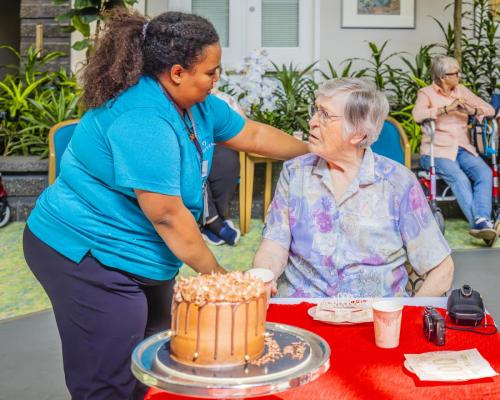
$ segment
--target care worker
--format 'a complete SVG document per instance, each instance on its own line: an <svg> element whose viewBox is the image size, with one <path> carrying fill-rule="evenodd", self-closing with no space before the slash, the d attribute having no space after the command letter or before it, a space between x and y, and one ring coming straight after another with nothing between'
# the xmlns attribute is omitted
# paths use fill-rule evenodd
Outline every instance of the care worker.
<svg viewBox="0 0 500 400"><path fill-rule="evenodd" d="M135 346L147 336L169 328L172 291L175 276L184 262L199 273L224 272L206 245L199 231L198 222L204 223L205 184L211 165L214 141L234 150L252 152L279 159L287 159L307 153L307 145L277 129L244 119L221 100L209 94L219 77L221 54L219 37L211 23L199 16L169 11L148 21L137 13L121 9L109 15L104 32L83 74L84 91L83 100L88 110L81 119L62 158L60 173L55 182L42 193L28 221L24 234L24 255L29 266L46 291L51 301L61 339L66 383L73 400L120 400L143 398L145 388L135 380L130 370L130 357Z"/></svg>

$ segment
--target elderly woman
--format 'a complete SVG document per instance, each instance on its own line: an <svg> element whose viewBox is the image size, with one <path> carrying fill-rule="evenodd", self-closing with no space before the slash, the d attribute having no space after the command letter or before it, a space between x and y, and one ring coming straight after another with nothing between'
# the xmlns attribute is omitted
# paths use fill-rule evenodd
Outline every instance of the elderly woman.
<svg viewBox="0 0 500 400"><path fill-rule="evenodd" d="M437 57L432 61L431 72L433 83L419 91L413 113L414 119L418 122L428 119L436 120L435 150L434 148L436 172L451 188L463 213L468 221L471 228L469 232L472 236L483 239L488 243L492 243L498 235L491 220L492 204L492 172L488 166L477 153L475 148L470 143L467 127L469 116L494 116L494 109L490 105L475 95L469 90L459 83L460 77L460 68L456 59L449 57ZM423 136L421 147L421 164L424 169L429 169L430 163L430 140L429 136Z"/></svg>
<svg viewBox="0 0 500 400"><path fill-rule="evenodd" d="M285 162L272 204L269 210L261 244L254 259L254 267L270 268L278 279L278 295L285 297L331 297L345 292L357 297L403 296L408 278L404 263L408 260L419 274L430 273L416 295L423 296L438 296L448 290L452 282L453 266L449 248L434 219L420 186L413 174L402 165L372 152L370 146L378 137L389 108L386 98L370 84L360 79L339 79L325 82L316 93L316 103L311 111L309 148L311 153Z"/></svg>

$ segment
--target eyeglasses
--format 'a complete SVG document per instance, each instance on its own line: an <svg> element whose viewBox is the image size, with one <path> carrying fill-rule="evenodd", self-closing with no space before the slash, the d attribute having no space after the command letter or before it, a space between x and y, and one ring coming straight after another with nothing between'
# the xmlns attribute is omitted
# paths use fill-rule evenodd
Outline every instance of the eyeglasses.
<svg viewBox="0 0 500 400"><path fill-rule="evenodd" d="M335 121L333 120L339 119L344 117L342 116L330 115L325 111L321 108L318 107L314 104L312 104L308 106L308 111L310 118L313 118L317 113L319 120L319 122L324 125L328 122Z"/></svg>
<svg viewBox="0 0 500 400"><path fill-rule="evenodd" d="M455 76L457 77L461 76L461 72L459 71L455 71L457 72L449 73L445 73L446 76Z"/></svg>

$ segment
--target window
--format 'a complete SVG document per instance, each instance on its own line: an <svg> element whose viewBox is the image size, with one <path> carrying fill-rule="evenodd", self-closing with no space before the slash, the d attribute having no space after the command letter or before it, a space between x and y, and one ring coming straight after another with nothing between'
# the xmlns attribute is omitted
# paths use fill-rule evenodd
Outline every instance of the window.
<svg viewBox="0 0 500 400"><path fill-rule="evenodd" d="M255 49L262 48L266 49L271 60L278 64L293 62L303 67L314 61L320 55L315 53L314 39L315 31L320 28L315 24L314 17L320 0L149 0L144 0L146 4L145 9L149 11L154 9L155 14L167 10L189 11L203 16L213 23L219 34L223 48L223 63L225 67L230 69L236 66Z"/></svg>
<svg viewBox="0 0 500 400"><path fill-rule="evenodd" d="M262 36L261 41L262 47L299 47L299 0L262 0L262 23L261 21Z"/></svg>
<svg viewBox="0 0 500 400"><path fill-rule="evenodd" d="M263 48L267 50L271 60L278 65L292 63L304 67L314 61L319 55L315 53L314 38L315 30L320 28L314 24L315 9L320 0L248 0L249 6L246 11L247 19L246 53L248 53L257 48Z"/></svg>
<svg viewBox="0 0 500 400"><path fill-rule="evenodd" d="M229 47L229 27L230 23L229 16L229 0L192 0L192 12L202 16L211 21L214 26L215 26L220 38L221 47Z"/></svg>

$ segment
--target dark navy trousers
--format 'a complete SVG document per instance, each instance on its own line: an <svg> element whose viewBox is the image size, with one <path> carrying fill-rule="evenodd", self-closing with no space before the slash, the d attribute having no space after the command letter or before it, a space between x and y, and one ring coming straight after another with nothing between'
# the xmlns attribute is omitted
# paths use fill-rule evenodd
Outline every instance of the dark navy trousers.
<svg viewBox="0 0 500 400"><path fill-rule="evenodd" d="M143 399L147 388L136 380L131 373L131 354L136 345L146 337L163 330L170 329L170 313L174 280L159 282L129 275L103 265L89 254L78 265L62 255L40 240L26 226L23 239L24 255L28 265L47 293L52 304L62 345L63 360L66 383L73 400L122 400Z"/></svg>
<svg viewBox="0 0 500 400"><path fill-rule="evenodd" d="M208 179L207 191L208 195L208 221L218 216L223 220L227 218L228 210L230 201L234 195L238 181L240 170L239 157L239 153L222 145L215 145L214 150L213 159L210 173Z"/></svg>

